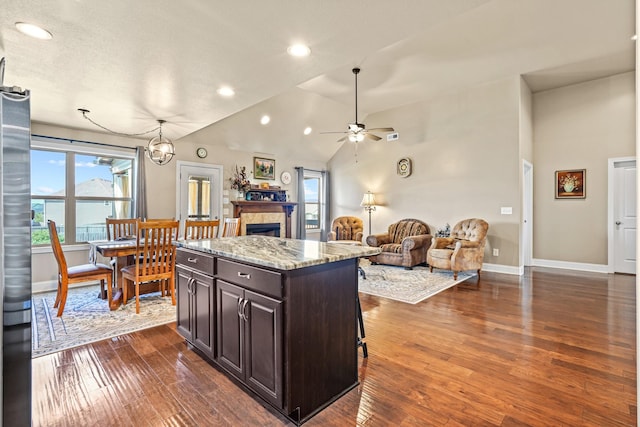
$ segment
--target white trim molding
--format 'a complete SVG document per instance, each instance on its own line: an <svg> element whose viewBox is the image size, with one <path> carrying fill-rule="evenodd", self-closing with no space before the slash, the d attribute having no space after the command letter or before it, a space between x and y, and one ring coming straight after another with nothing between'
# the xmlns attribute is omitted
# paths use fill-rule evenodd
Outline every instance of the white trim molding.
<svg viewBox="0 0 640 427"><path fill-rule="evenodd" d="M598 264L582 263L553 260L535 259L534 257L532 266L541 267L558 268L563 269L584 271L587 272L608 273L608 265Z"/></svg>
<svg viewBox="0 0 640 427"><path fill-rule="evenodd" d="M32 282L32 294L55 291L57 290L57 284L56 280L46 280L48 281ZM79 288L94 285L99 285L100 281L90 282L91 281L69 285L69 289ZM96 299L99 293L99 291L96 295Z"/></svg>
<svg viewBox="0 0 640 427"><path fill-rule="evenodd" d="M487 263L483 263L481 272L483 271L499 273L515 275L524 275L524 266L510 266L498 264Z"/></svg>

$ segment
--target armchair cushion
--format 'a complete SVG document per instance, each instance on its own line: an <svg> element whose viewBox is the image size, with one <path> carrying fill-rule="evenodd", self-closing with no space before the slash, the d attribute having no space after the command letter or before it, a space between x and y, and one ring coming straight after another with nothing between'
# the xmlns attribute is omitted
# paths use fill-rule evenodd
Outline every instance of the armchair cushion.
<svg viewBox="0 0 640 427"><path fill-rule="evenodd" d="M352 216L342 216L334 219L332 223L331 230L328 234L327 241L346 241L361 242L363 237L363 222L360 218Z"/></svg>
<svg viewBox="0 0 640 427"><path fill-rule="evenodd" d="M368 236L366 241L369 246L381 247L381 254L369 258L373 263L379 263L403 266L409 268L426 261L426 252L431 242L430 230L427 224L417 219L403 219L389 226L387 233L372 235Z"/></svg>

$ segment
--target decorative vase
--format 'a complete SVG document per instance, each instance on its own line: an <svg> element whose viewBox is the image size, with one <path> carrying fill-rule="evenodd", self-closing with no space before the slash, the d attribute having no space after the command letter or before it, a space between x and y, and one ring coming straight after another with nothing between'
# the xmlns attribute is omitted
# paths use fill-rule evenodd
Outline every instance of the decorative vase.
<svg viewBox="0 0 640 427"><path fill-rule="evenodd" d="M574 189L574 183L572 182L568 182L564 183L563 187L565 191L565 192L569 193L573 191Z"/></svg>
<svg viewBox="0 0 640 427"><path fill-rule="evenodd" d="M238 190L237 193L237 200L243 200L245 199L245 195L244 191L242 191Z"/></svg>

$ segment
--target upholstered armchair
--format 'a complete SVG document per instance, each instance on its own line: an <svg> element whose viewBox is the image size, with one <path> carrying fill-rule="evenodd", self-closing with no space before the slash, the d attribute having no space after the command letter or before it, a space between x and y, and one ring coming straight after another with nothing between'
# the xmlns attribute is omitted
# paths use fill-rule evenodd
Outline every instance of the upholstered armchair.
<svg viewBox="0 0 640 427"><path fill-rule="evenodd" d="M362 244L363 232L363 222L360 218L352 216L341 216L334 219L332 223L331 230L328 234L327 238L327 242L336 242L358 244Z"/></svg>
<svg viewBox="0 0 640 427"><path fill-rule="evenodd" d="M371 235L366 238L366 242L369 246L380 247L381 253L368 259L373 263L390 264L404 267L411 270L414 265L423 264L426 262L426 252L429 247L432 238L429 226L422 221L415 219L403 219L390 225L387 233Z"/></svg>
<svg viewBox="0 0 640 427"><path fill-rule="evenodd" d="M455 280L459 271L476 270L479 275L482 266L487 233L489 227L487 222L481 219L475 218L461 220L453 227L450 237L436 237L432 240L431 245L427 253L427 261L432 272L434 268L453 270Z"/></svg>

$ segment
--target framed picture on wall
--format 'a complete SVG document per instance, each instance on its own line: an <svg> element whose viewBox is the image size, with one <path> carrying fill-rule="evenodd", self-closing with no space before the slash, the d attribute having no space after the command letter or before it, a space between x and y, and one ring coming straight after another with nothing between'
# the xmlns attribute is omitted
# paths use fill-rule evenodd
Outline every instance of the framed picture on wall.
<svg viewBox="0 0 640 427"><path fill-rule="evenodd" d="M580 169L576 170L559 170L555 172L555 199L580 198L586 198L586 169Z"/></svg>
<svg viewBox="0 0 640 427"><path fill-rule="evenodd" d="M254 157L254 178L258 179L271 180L275 179L275 159L270 159L258 157Z"/></svg>

